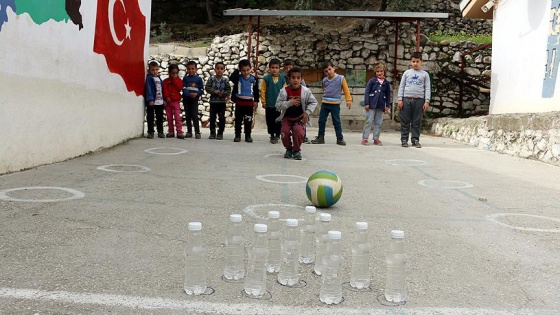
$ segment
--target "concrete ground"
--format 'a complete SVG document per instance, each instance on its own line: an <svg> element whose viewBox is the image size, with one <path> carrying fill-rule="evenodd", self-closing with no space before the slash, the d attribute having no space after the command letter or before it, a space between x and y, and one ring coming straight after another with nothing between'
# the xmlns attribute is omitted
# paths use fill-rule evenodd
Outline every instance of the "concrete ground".
<svg viewBox="0 0 560 315"><path fill-rule="evenodd" d="M282 144L271 145L264 130L254 131L254 143L232 143L232 130L227 130L225 141L207 140L207 129L202 140L154 139L135 139L111 149L66 161L0 177L0 314L11 314L297 314L560 314L560 212L559 208L560 168L541 163L478 150L448 139L422 136L423 149L400 147L399 135L393 131L382 133L383 146L361 146L359 133L346 133L347 147L335 146L334 132L329 128L325 145L303 145L304 161L284 160ZM268 210L279 210L283 218L302 218L304 206L308 204L304 189L306 177L321 169L334 170L343 180L344 192L339 203L324 211L333 214L333 227L342 231L345 259L341 276L345 283L349 280L351 242L355 221L367 221L370 227L372 290L367 292L344 291L344 303L328 307L319 301L320 278L311 274L312 266L301 267L301 278L308 283L304 288L285 288L276 283L273 274L268 277L269 300L254 300L242 295L243 283L227 283L221 280L228 216L232 213L243 213L248 237L254 223L263 222ZM215 293L196 297L188 296L182 292L186 228L188 221L201 221L208 251L208 283ZM383 291L385 266L391 228L405 230L409 301L403 306L384 306L377 298ZM310 129L309 135L314 136L317 129Z"/></svg>

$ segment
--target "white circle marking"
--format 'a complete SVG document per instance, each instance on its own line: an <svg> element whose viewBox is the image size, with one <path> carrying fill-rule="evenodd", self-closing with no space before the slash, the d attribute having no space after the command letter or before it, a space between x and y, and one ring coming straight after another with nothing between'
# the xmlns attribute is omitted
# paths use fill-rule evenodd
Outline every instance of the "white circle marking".
<svg viewBox="0 0 560 315"><path fill-rule="evenodd" d="M35 186L33 187L24 187L8 189L0 191L0 200L14 201L23 202L55 202L64 201L83 198L86 195L83 192L69 188L62 187L46 186ZM10 192L25 190L50 190L60 190L68 192L72 194L72 196L66 198L50 199L22 199L10 197L8 194Z"/></svg>
<svg viewBox="0 0 560 315"><path fill-rule="evenodd" d="M143 172L147 172L151 171L151 169L145 166L139 165L119 164L111 164L107 165L103 165L96 168L99 170L104 170L102 171L121 173ZM122 170L110 169L113 167L124 167L137 168L137 170Z"/></svg>
<svg viewBox="0 0 560 315"><path fill-rule="evenodd" d="M242 210L247 215L256 219L267 220L268 220L268 216L261 216L257 214L256 209L261 208L273 208L276 210L283 207L286 208L294 208L301 209L302 211L302 216L305 212L305 207L299 205L283 204L259 204L257 205L252 205L248 206ZM283 218L285 219L281 219L279 220L284 221L288 218ZM302 220L297 219L301 222Z"/></svg>
<svg viewBox="0 0 560 315"><path fill-rule="evenodd" d="M263 175L259 175L255 177L257 179L266 182L274 183L287 184L295 184L306 183L308 179L308 178L300 176L295 175L277 174L267 174ZM289 177L299 179L299 181L280 181L269 179L267 178L270 177Z"/></svg>
<svg viewBox="0 0 560 315"><path fill-rule="evenodd" d="M421 180L417 183L422 186L434 188L453 189L457 189L470 188L475 186L471 184L466 182L461 181L445 180Z"/></svg>
<svg viewBox="0 0 560 315"><path fill-rule="evenodd" d="M385 160L385 163L390 165L397 166L421 166L429 164L426 161L410 159L393 159L391 160Z"/></svg>
<svg viewBox="0 0 560 315"><path fill-rule="evenodd" d="M145 149L144 152L153 154L162 155L176 155L183 154L188 152L188 150L179 148L163 147L159 147L155 148ZM158 152L158 150L177 150L177 152Z"/></svg>
<svg viewBox="0 0 560 315"><path fill-rule="evenodd" d="M556 218L549 217L537 215L517 213L496 213L485 216L488 220L499 225L513 229L525 231L537 232L560 233L560 228L556 229L544 229L534 228L522 227L516 226L501 222L497 219L500 217L511 216L524 216L542 219L551 221L556 222L560 222L560 219Z"/></svg>

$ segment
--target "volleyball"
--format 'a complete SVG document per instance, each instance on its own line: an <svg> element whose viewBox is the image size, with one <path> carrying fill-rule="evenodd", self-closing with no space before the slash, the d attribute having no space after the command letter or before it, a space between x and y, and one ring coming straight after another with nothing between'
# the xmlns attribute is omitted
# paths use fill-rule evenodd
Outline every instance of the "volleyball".
<svg viewBox="0 0 560 315"><path fill-rule="evenodd" d="M306 194L311 203L317 207L326 208L336 204L340 199L342 194L343 188L341 180L336 173L326 170L320 170L310 176L306 184Z"/></svg>

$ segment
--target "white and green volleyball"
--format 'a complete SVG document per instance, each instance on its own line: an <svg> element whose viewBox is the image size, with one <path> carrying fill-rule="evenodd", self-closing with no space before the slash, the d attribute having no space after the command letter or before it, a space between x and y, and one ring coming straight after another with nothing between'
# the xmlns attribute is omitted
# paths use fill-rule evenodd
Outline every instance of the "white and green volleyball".
<svg viewBox="0 0 560 315"><path fill-rule="evenodd" d="M341 197L343 189L341 180L336 173L326 170L320 170L310 176L306 184L306 194L311 203L317 207L326 208L331 206L337 203Z"/></svg>

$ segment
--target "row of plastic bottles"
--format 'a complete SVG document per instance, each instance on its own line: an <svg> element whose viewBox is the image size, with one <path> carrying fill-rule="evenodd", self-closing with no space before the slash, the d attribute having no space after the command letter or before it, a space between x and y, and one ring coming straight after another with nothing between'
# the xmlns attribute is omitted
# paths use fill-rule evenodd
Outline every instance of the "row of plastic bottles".
<svg viewBox="0 0 560 315"><path fill-rule="evenodd" d="M282 236L280 214L276 211L269 211L268 216L268 225L255 223L252 245L248 250L248 266L244 266L245 250L244 226L241 214L230 214L230 223L228 231L226 259L223 278L233 281L244 279L244 290L246 294L257 298L266 295L267 272L278 273L277 279L280 284L291 287L299 285L299 264L314 264L314 272L321 277L320 300L327 304L339 304L342 300L342 281L340 273L343 259L341 245L342 233L331 229L331 214L321 213L316 225L316 209L308 205L301 229L297 219L288 219ZM189 240L186 251L186 271L184 288L186 293L196 295L204 293L207 287L205 270L206 264L201 233L201 223L192 221L189 225ZM387 259L387 274L385 290L385 297L389 302L403 303L407 300L405 267L406 261L403 245L404 231L393 230L391 234L392 239ZM370 247L368 241L368 222L357 222L352 248L352 259L350 285L356 289L366 289L370 287L371 275L369 267L370 255Z"/></svg>

